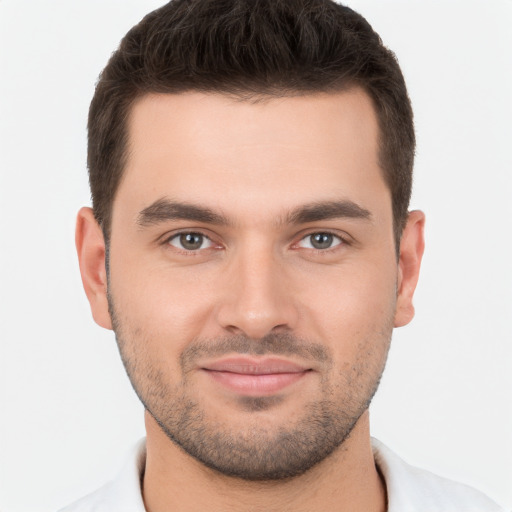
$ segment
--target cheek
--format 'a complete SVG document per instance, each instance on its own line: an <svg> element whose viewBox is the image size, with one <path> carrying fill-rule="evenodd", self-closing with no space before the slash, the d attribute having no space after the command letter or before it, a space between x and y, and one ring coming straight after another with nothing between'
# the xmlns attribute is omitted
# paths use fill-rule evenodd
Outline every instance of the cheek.
<svg viewBox="0 0 512 512"><path fill-rule="evenodd" d="M211 287L207 280L187 270L183 271L143 264L139 261L135 263L125 258L119 258L114 266L110 281L111 296L125 338L131 337L144 340L146 347L151 346L151 355L172 365L176 365L176 357L191 340L204 334L202 331L207 322L211 305Z"/></svg>
<svg viewBox="0 0 512 512"><path fill-rule="evenodd" d="M315 285L314 275L309 286L310 292L302 301L306 316L310 318L315 331L313 335L325 340L338 352L343 351L348 357L359 350L358 345L368 339L388 338L392 327L396 303L396 276L391 267L385 270L380 266L369 265L348 267L335 269L321 287Z"/></svg>

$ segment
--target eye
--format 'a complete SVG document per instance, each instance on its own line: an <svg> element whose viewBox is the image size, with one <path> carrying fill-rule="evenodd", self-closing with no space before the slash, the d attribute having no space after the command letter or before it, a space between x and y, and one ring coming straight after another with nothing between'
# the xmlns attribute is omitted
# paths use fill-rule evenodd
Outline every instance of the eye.
<svg viewBox="0 0 512 512"><path fill-rule="evenodd" d="M169 244L179 249L189 251L196 251L209 248L213 246L213 244L211 240L203 234L194 232L185 232L172 236L168 241Z"/></svg>
<svg viewBox="0 0 512 512"><path fill-rule="evenodd" d="M312 233L304 237L298 244L299 247L311 249L322 250L329 249L339 245L343 243L343 241L340 237L328 232L318 232L316 233Z"/></svg>

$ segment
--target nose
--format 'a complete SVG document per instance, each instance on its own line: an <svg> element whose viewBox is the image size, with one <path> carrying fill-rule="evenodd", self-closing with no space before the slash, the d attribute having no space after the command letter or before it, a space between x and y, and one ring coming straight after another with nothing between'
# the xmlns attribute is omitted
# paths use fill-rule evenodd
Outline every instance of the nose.
<svg viewBox="0 0 512 512"><path fill-rule="evenodd" d="M259 250L246 252L233 259L225 276L223 299L217 311L217 321L223 329L236 334L242 334L251 339L260 339L274 331L287 331L295 328L298 317L297 307L293 300L292 287L282 263L271 251Z"/></svg>

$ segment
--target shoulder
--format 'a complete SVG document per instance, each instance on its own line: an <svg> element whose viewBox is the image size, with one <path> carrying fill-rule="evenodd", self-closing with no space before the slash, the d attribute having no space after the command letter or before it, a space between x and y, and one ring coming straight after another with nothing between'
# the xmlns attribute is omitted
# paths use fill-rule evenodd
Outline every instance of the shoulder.
<svg viewBox="0 0 512 512"><path fill-rule="evenodd" d="M115 510L112 506L112 498L114 494L114 482L110 482L94 492L84 497L62 509L58 512L105 512Z"/></svg>
<svg viewBox="0 0 512 512"><path fill-rule="evenodd" d="M115 480L108 483L96 491L84 497L59 511L60 512L145 512L140 485L145 463L146 452L145 451L145 441L141 440L132 450L123 468Z"/></svg>
<svg viewBox="0 0 512 512"><path fill-rule="evenodd" d="M502 508L482 493L466 485L443 478L432 473L409 465L378 440L372 438L372 443L375 461L385 481L388 495L388 512L456 512L460 511L469 512L505 512Z"/></svg>

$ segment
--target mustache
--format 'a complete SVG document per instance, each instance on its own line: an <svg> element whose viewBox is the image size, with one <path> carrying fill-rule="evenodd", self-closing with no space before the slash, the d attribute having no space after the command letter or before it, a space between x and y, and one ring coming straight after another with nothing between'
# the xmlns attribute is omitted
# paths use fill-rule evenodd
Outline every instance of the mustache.
<svg viewBox="0 0 512 512"><path fill-rule="evenodd" d="M329 349L323 345L295 336L290 333L271 333L260 339L254 339L241 335L212 339L196 339L184 349L180 357L181 368L185 371L194 367L197 360L209 358L216 358L235 353L236 354L254 356L272 355L285 356L298 356L303 359L324 363L330 362L332 358Z"/></svg>

